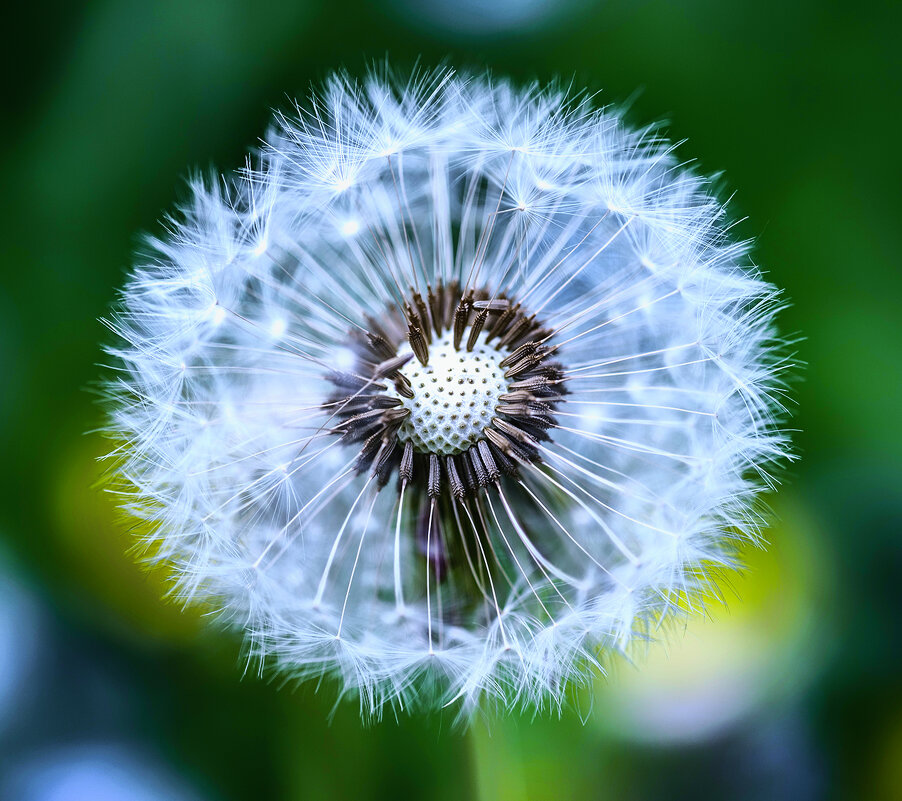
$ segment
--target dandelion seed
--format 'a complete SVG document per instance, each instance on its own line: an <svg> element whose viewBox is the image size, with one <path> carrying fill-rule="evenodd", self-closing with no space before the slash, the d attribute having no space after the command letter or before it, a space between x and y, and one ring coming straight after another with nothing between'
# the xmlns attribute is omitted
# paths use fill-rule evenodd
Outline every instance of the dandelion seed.
<svg viewBox="0 0 902 801"><path fill-rule="evenodd" d="M118 378L108 384L125 507L151 523L146 538L154 559L171 565L180 598L209 602L248 636L252 653L296 677L335 676L371 716L389 705L434 707L457 701L465 711L482 701L560 707L569 684L587 679L603 657L700 600L712 569L733 564L735 545L757 538L754 499L788 451L780 426L783 361L772 328L779 295L746 260L747 245L729 242L724 210L654 130L630 131L615 113L554 89L518 88L442 71L399 82L374 75L358 86L338 76L307 106L279 118L254 166L220 184L192 183L192 199L131 277L110 326L120 336Z"/></svg>

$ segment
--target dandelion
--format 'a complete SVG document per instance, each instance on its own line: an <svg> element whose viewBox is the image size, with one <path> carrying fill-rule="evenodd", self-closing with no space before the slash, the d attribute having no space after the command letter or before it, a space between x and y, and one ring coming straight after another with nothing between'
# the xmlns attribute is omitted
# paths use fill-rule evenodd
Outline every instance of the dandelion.
<svg viewBox="0 0 902 801"><path fill-rule="evenodd" d="M122 503L140 519L149 557L170 567L180 599L205 604L247 634L250 656L293 677L330 676L372 716L393 707L496 704L560 708L568 687L585 680L614 652L703 601L716 569L734 565L736 546L757 539L756 497L788 450L780 425L783 359L772 326L779 294L747 260L748 244L730 241L723 207L654 130L630 130L615 112L556 88L517 87L440 70L405 82L374 74L359 85L335 76L309 104L278 117L254 163L222 182L192 181L190 198L131 276L110 325L119 337L117 378L108 382Z"/></svg>

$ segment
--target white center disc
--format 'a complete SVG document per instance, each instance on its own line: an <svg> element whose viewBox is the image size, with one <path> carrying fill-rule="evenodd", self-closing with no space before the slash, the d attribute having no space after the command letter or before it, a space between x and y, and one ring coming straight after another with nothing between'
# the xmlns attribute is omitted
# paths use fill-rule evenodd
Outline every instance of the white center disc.
<svg viewBox="0 0 902 801"><path fill-rule="evenodd" d="M407 399L390 386L388 393L396 396L411 413L402 423L398 435L402 441L410 441L418 452L442 455L455 455L463 452L482 438L484 429L491 423L502 394L507 393L509 382L499 364L507 354L486 343L482 334L471 351L467 351L463 342L459 351L453 345L453 332L447 331L429 345L429 364L425 366L413 357L400 371L410 382L414 397ZM402 348L399 355L409 352L409 348Z"/></svg>

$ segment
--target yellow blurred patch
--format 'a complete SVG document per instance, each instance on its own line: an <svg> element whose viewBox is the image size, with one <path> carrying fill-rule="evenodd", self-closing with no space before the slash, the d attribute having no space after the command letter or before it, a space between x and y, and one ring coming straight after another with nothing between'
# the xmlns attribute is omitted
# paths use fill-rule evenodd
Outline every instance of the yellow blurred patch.
<svg viewBox="0 0 902 801"><path fill-rule="evenodd" d="M92 435L64 452L57 468L53 489L55 526L53 547L59 549L84 593L103 604L117 617L138 633L171 640L184 640L195 635L199 628L202 609L183 607L166 598L172 586L164 566L149 567L142 557L140 542L142 521L129 518L119 509L117 496L108 491L107 464L98 460L110 450L110 442Z"/></svg>
<svg viewBox="0 0 902 801"><path fill-rule="evenodd" d="M799 693L829 657L829 576L832 570L826 550L817 547L819 536L801 503L788 492L781 493L775 523L767 533L767 549L748 548L741 556L745 567L741 572L723 571L716 576L716 590L705 600L704 611L693 613L680 628L652 633L658 640L631 652L635 667L625 659L615 659L607 678L596 683L595 701L600 710L592 719L611 735L653 742L697 741L712 737L751 715L761 705L783 703Z"/></svg>

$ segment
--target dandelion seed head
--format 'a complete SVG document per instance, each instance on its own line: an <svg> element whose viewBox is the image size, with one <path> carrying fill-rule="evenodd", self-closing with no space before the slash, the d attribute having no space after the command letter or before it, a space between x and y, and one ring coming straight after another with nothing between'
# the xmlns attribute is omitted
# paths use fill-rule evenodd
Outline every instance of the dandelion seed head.
<svg viewBox="0 0 902 801"><path fill-rule="evenodd" d="M700 603L717 569L735 565L737 547L758 540L757 495L788 455L782 430L785 359L772 322L782 301L747 258L748 244L730 241L725 210L654 129L631 131L616 112L554 88L520 87L445 70L399 79L375 73L359 84L337 75L308 103L279 116L252 164L221 183L191 182L191 197L133 272L111 320L119 371L108 385L119 487L128 513L143 519L148 554L170 567L180 599L207 604L248 636L250 659L298 678L329 675L373 717L386 706L470 709L487 701L560 710L569 687L585 682L610 654Z"/></svg>

